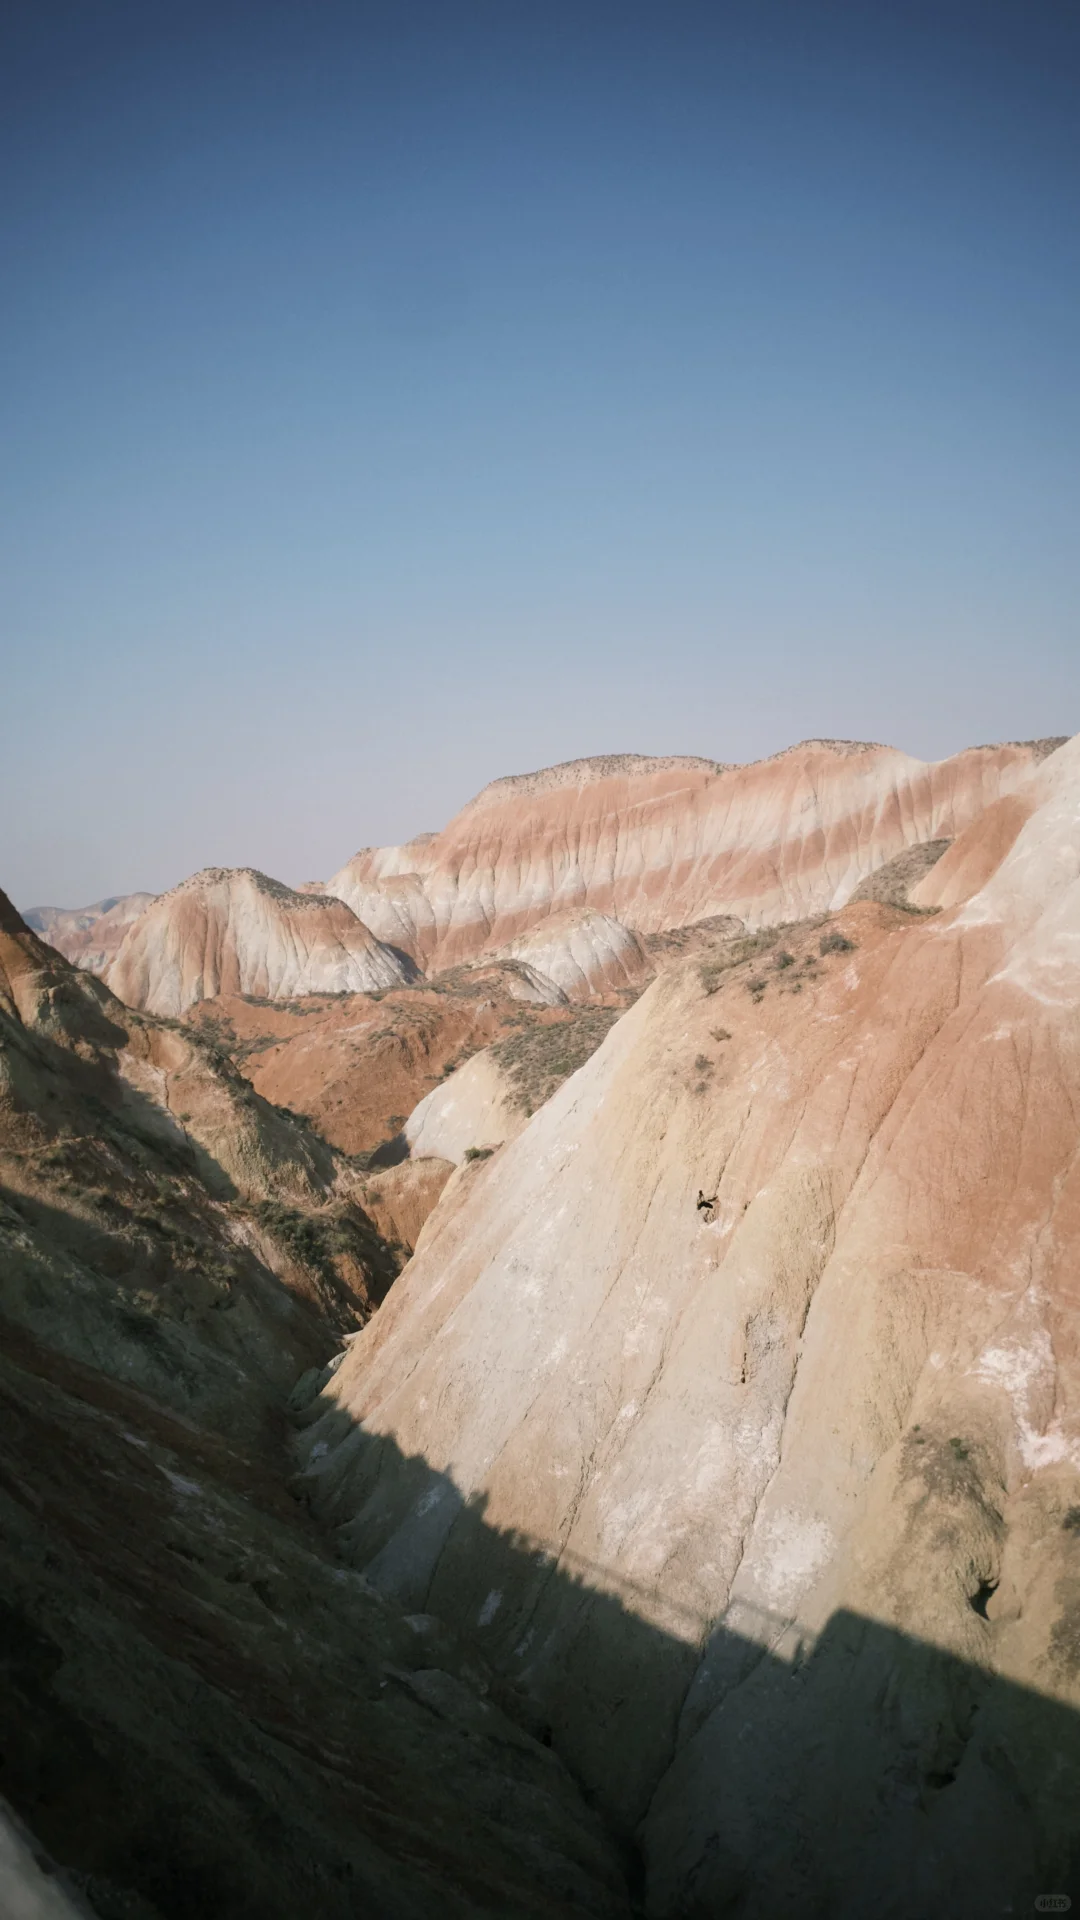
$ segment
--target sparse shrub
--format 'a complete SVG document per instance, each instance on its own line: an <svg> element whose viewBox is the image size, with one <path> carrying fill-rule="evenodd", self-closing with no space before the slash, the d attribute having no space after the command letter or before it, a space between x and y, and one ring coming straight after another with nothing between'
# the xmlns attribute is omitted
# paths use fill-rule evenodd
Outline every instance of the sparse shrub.
<svg viewBox="0 0 1080 1920"><path fill-rule="evenodd" d="M774 946L779 936L778 930L767 928L754 934L739 937L726 944L718 954L701 964L699 968L699 977L708 996L717 991L727 973Z"/></svg>
<svg viewBox="0 0 1080 1920"><path fill-rule="evenodd" d="M620 1008L599 1008L576 1011L557 1022L528 1026L491 1048L493 1056L508 1073L517 1103L530 1115L550 1097L561 1083L581 1066L601 1044L620 1015Z"/></svg>
<svg viewBox="0 0 1080 1920"><path fill-rule="evenodd" d="M490 1147L483 1148L472 1146L465 1150L464 1158L466 1162L472 1162L485 1160L493 1154L494 1149Z"/></svg>
<svg viewBox="0 0 1080 1920"><path fill-rule="evenodd" d="M838 931L832 931L822 936L819 942L819 951L823 956L833 953L841 953L855 951L855 943Z"/></svg>
<svg viewBox="0 0 1080 1920"><path fill-rule="evenodd" d="M257 1203L251 1210L258 1223L272 1234L293 1260L319 1276L326 1289L336 1293L339 1283L334 1256L343 1253L362 1267L380 1298L404 1266L404 1250L383 1238L363 1212L355 1208L336 1214L309 1215L281 1202L270 1200Z"/></svg>
<svg viewBox="0 0 1080 1920"><path fill-rule="evenodd" d="M711 1036L715 1042L724 1042L731 1039L731 1033L723 1027L721 1027L711 1030Z"/></svg>
<svg viewBox="0 0 1080 1920"><path fill-rule="evenodd" d="M459 1049L456 1055L446 1062L440 1071L440 1077L445 1079L454 1073L480 1050L478 1046L466 1044Z"/></svg>
<svg viewBox="0 0 1080 1920"><path fill-rule="evenodd" d="M795 964L795 956L786 950L783 950L774 957L773 964L774 968L779 971L783 971Z"/></svg>
<svg viewBox="0 0 1080 1920"><path fill-rule="evenodd" d="M276 1034L264 1034L250 1039L237 1045L234 1052L234 1063L240 1066L255 1054L285 1043L287 1037Z"/></svg>
<svg viewBox="0 0 1080 1920"><path fill-rule="evenodd" d="M711 1071L713 1064L709 1057L700 1052L696 1058L694 1064L696 1071L701 1074Z"/></svg>

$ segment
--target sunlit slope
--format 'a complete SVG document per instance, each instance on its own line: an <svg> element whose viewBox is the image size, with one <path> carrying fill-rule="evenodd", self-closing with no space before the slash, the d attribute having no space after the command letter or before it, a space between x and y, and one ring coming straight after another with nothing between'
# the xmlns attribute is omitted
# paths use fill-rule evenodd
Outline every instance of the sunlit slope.
<svg viewBox="0 0 1080 1920"><path fill-rule="evenodd" d="M1061 1700L1080 1702L1075 1606L1080 1587L1080 1383L1076 1331L1080 1188L1076 1157L1080 1078L1080 739L1057 750L1032 777L1033 812L978 894L954 912L925 919L869 902L784 937L724 972L695 959L660 978L517 1139L473 1172L327 1390L327 1397L413 1458L397 1477L342 1437L332 1410L318 1426L307 1479L351 1558L388 1589L473 1626L493 1658L534 1690L586 1781L627 1829L646 1816L657 1912L677 1912L692 1883L701 1914L721 1909L748 1858L774 1860L745 1912L775 1912L801 1847L811 1887L828 1879L826 1836L809 1829L793 1779L812 1772L821 1726L772 1702L776 1740L803 1743L748 1800L728 1795L746 1666L708 1637L721 1622L742 1646L811 1643L841 1608ZM865 1780L867 1842L905 1853L887 1779L911 1762L922 1791L967 1763L964 1792L934 1804L942 1860L995 1825L1028 1864L1061 1843L1070 1791L1053 1754L992 1763L993 1730L970 1720L948 1767L932 1762L941 1702L913 1697L908 1725L880 1686L868 1701L833 1684L828 1751L876 1715ZM600 1624L608 1591L665 1635L646 1679L635 1672L634 1640ZM508 1563L490 1548L491 1528L519 1530L538 1550ZM585 1583L571 1593L548 1573L554 1560ZM946 1885L930 1864L930 1911Z"/></svg>

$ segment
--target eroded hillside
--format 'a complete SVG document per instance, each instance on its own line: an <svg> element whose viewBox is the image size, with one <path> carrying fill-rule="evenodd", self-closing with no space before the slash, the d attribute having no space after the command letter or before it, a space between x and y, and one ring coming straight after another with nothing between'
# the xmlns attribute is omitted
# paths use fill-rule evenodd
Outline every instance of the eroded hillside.
<svg viewBox="0 0 1080 1920"><path fill-rule="evenodd" d="M617 1024L596 1055L436 1213L409 1269L311 1408L305 1480L343 1555L384 1591L454 1621L552 1725L554 1741L619 1831L642 1839L652 1915L987 1913L1075 1883L1078 1862L1080 1401L1077 1376L1080 820L1080 741L1070 742L1031 775L1028 816L979 890L959 908L930 915L874 902L667 970Z"/></svg>
<svg viewBox="0 0 1080 1920"><path fill-rule="evenodd" d="M810 740L764 761L734 768L697 760L613 756L492 783L442 831L400 847L362 850L327 883L380 938L413 955L424 967L443 966L504 946L574 909L604 916L639 934L655 933L725 912L756 928L838 908L878 868L913 846L957 836L995 800L1023 786L1051 741L972 749L931 766L886 746Z"/></svg>

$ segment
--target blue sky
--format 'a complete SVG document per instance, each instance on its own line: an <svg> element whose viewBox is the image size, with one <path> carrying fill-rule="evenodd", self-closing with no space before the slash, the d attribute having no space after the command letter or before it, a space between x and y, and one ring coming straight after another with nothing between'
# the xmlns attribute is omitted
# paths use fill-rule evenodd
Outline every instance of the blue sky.
<svg viewBox="0 0 1080 1920"><path fill-rule="evenodd" d="M256 864L289 881L327 875L356 848L440 825L487 779L593 751L689 752L743 761L815 733L888 740L931 759L973 742L1080 728L1077 334L1080 281L1080 14L1063 0L711 4L335 4L59 4L37 0L0 15L0 610L5 692L0 723L0 882L23 906L168 885L202 864Z"/></svg>

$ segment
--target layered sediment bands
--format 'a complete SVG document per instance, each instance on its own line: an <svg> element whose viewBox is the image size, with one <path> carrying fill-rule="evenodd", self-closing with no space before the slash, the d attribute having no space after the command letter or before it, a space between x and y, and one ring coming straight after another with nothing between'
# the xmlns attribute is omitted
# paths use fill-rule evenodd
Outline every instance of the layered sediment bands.
<svg viewBox="0 0 1080 1920"><path fill-rule="evenodd" d="M892 1915L981 1914L1075 1878L1080 1688L1080 1348L1078 1326L1080 1038L1080 739L1030 774L1031 813L985 885L960 908L925 918L870 902L715 965L697 955L660 976L591 1058L430 1222L414 1261L325 1388L307 1443L305 1483L345 1554L384 1590L469 1627L496 1668L527 1689L571 1764L622 1832L642 1831L652 1915L860 1914L882 1861ZM927 839L957 830L957 762L950 806L924 812ZM982 759L982 797L1010 763L999 754Z"/></svg>
<svg viewBox="0 0 1080 1920"><path fill-rule="evenodd" d="M409 952L424 965L444 965L505 946L553 915L586 907L642 934L725 913L755 926L797 919L841 906L869 874L912 845L959 835L991 802L1023 785L1039 758L1039 744L976 748L930 766L891 748L814 740L752 766L722 767L707 761L610 757L493 783L441 832L396 848L363 850L327 883L381 938Z"/></svg>
<svg viewBox="0 0 1080 1920"><path fill-rule="evenodd" d="M960 905L983 887L1008 853L1034 808L1035 796L1023 788L994 802L969 825L922 877L916 879L909 889L908 898L911 904L922 909L944 909Z"/></svg>
<svg viewBox="0 0 1080 1920"><path fill-rule="evenodd" d="M43 908L29 910L24 917L27 925L73 963L99 974L104 973L115 957L128 928L157 897L146 891L108 898L86 908L70 910Z"/></svg>
<svg viewBox="0 0 1080 1920"><path fill-rule="evenodd" d="M554 982L569 1001L583 1001L642 986L653 972L641 943L631 931L616 920L587 908L551 915L527 933L508 943L506 952Z"/></svg>
<svg viewBox="0 0 1080 1920"><path fill-rule="evenodd" d="M158 899L131 925L108 972L108 985L126 1004L174 1018L199 1001L229 994L255 995L274 1000L315 993L351 993L386 989L402 984L413 973L409 963L383 946L340 900L291 890L250 869L210 869L195 875Z"/></svg>

